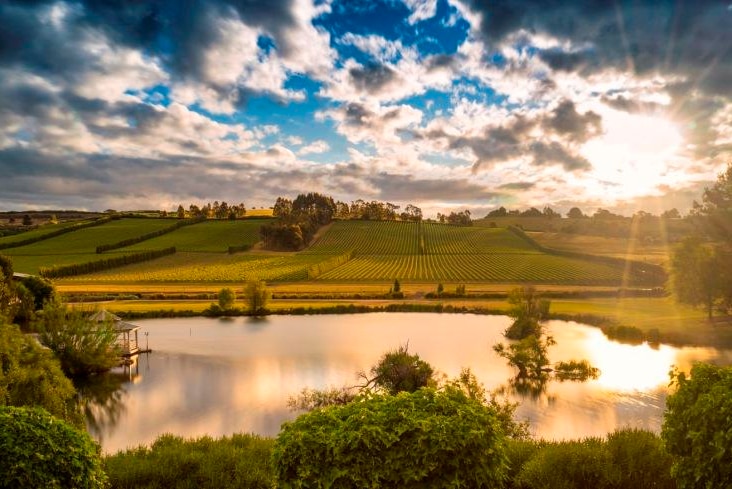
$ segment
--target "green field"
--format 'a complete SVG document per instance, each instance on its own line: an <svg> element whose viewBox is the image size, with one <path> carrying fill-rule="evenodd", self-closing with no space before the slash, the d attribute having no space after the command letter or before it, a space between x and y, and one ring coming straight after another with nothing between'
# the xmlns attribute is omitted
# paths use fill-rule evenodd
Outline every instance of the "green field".
<svg viewBox="0 0 732 489"><path fill-rule="evenodd" d="M186 252L226 252L229 246L253 245L259 241L259 227L269 220L239 220L227 221L206 221L196 224L182 227L172 232L123 248L124 251L134 251L153 250L174 247L179 251Z"/></svg>
<svg viewBox="0 0 732 489"><path fill-rule="evenodd" d="M508 230L481 226L463 227L434 223L366 221L338 221L329 226L310 248L298 253L247 252L227 255L228 246L256 244L262 220L212 220L184 227L158 237L101 255L94 254L97 246L135 237L170 226L175 221L168 219L137 219L117 220L98 226L76 231L30 245L6 250L13 260L17 271L34 273L42 266L61 265L91 261L105 256L174 247L178 250L177 254L147 262L68 279L64 282L129 283L239 282L256 278L273 282L294 282L312 280L321 283L389 282L395 279L414 282L527 283L567 285L623 286L623 267L542 253ZM323 273L308 279L308 269L316 264L324 264ZM346 257L343 262L324 267L337 256ZM625 285L634 284L632 276Z"/></svg>
<svg viewBox="0 0 732 489"><path fill-rule="evenodd" d="M82 229L24 246L0 251L12 259L15 271L26 273L37 273L40 267L88 262L105 256L121 253L117 251L100 255L96 254L96 247L103 244L113 243L134 237L170 226L175 221L164 219L143 219L136 218L116 220L97 226Z"/></svg>
<svg viewBox="0 0 732 489"><path fill-rule="evenodd" d="M66 221L66 222L55 224L46 224L31 230L12 235L0 237L0 245L15 243L44 236L53 232L79 224L82 221Z"/></svg>

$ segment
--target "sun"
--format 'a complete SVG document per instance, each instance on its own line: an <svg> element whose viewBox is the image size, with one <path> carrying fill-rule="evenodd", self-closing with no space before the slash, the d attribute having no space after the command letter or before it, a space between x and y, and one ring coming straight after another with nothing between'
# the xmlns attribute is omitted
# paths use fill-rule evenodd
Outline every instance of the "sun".
<svg viewBox="0 0 732 489"><path fill-rule="evenodd" d="M656 115L634 114L609 109L603 112L603 135L591 140L582 147L581 152L593 165L593 169L586 177L595 181L596 189L588 189L606 193L612 188L612 198L621 199L653 194L659 183L670 184L679 183L673 181L676 177L668 173L670 162L676 158L683 144L683 138L678 128L669 120Z"/></svg>

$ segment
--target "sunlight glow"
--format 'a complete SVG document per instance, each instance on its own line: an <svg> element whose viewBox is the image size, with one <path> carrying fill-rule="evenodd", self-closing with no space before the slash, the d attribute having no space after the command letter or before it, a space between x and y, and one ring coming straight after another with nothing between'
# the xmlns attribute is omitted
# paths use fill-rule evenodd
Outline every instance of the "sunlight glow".
<svg viewBox="0 0 732 489"><path fill-rule="evenodd" d="M581 152L593 165L591 176L597 180L595 191L606 194L609 189L617 199L634 197L654 193L656 188L660 183L669 184L679 183L676 176L666 174L670 160L674 159L683 142L681 134L677 127L670 121L656 116L625 113L608 109L603 115L603 135L587 142L583 147Z"/></svg>

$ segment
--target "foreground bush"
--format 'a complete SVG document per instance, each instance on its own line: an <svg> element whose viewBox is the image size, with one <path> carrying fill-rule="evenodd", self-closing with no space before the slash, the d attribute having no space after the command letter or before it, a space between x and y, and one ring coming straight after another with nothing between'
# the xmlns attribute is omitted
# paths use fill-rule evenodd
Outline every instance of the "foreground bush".
<svg viewBox="0 0 732 489"><path fill-rule="evenodd" d="M22 333L17 326L0 323L0 406L6 405L20 407L42 407L50 413L75 425L81 427L83 423L76 401L76 392L72 383L64 374L59 362L49 350L42 348L40 344L30 336Z"/></svg>
<svg viewBox="0 0 732 489"><path fill-rule="evenodd" d="M595 438L557 442L533 441L510 441L508 446L510 480L508 487L524 489L615 489L638 488L673 489L677 486L671 477L671 458L664 449L661 439L653 433L641 430L623 429L609 434L606 440Z"/></svg>
<svg viewBox="0 0 732 489"><path fill-rule="evenodd" d="M672 472L677 480L680 488L711 488L732 487L732 367L719 367L702 363L693 365L689 377L683 373L675 373L672 378L678 390L668 397L662 434L668 450L675 459Z"/></svg>
<svg viewBox="0 0 732 489"><path fill-rule="evenodd" d="M156 440L150 448L142 447L118 453L105 458L104 466L113 488L148 489L188 488L195 489L262 488L272 488L274 476L271 461L272 440L252 435L237 434L232 436L214 440L208 437L190 440L186 440L170 435L163 435Z"/></svg>
<svg viewBox="0 0 732 489"><path fill-rule="evenodd" d="M0 487L20 489L29 488L82 488L89 489L106 487L106 476L102 470L98 447L87 434L56 418L39 408L0 407Z"/></svg>
<svg viewBox="0 0 732 489"><path fill-rule="evenodd" d="M403 392L395 396L377 396L359 399L344 406L335 406L310 412L284 425L276 441L273 456L279 487L329 487L350 488L373 487L433 487L465 487L478 488L499 487L503 482L507 465L505 451L506 439L494 410L454 390L438 392L428 388L411 393Z"/></svg>

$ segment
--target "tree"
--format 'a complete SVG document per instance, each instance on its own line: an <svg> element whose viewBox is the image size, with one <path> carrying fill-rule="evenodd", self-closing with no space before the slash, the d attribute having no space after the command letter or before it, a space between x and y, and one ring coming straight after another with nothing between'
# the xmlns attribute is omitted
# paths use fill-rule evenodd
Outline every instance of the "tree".
<svg viewBox="0 0 732 489"><path fill-rule="evenodd" d="M31 336L23 334L16 325L11 325L0 322L0 379L0 405L17 406L40 406L55 416L70 422L77 426L82 426L82 422L76 401L76 392L72 383L63 373L59 362L49 350L45 349Z"/></svg>
<svg viewBox="0 0 732 489"><path fill-rule="evenodd" d="M720 277L720 272L726 269L719 261L718 255L708 247L703 245L697 238L689 237L684 240L674 251L671 262L673 286L678 301L684 303L695 306L702 305L706 307L709 319L711 319L715 302L722 293Z"/></svg>
<svg viewBox="0 0 732 489"><path fill-rule="evenodd" d="M680 489L729 487L732 482L732 368L697 363L692 368L689 376L682 372L672 372L671 379L676 391L667 398L662 431L662 436L668 451L675 459L671 471L677 482Z"/></svg>
<svg viewBox="0 0 732 489"><path fill-rule="evenodd" d="M536 207L531 207L531 208L525 211L521 212L520 216L523 217L541 217L543 216L542 212L535 208Z"/></svg>
<svg viewBox="0 0 732 489"><path fill-rule="evenodd" d="M672 209L664 211L661 215L662 218L667 219L677 219L681 218L681 214L680 213L676 208L672 208Z"/></svg>
<svg viewBox="0 0 732 489"><path fill-rule="evenodd" d="M507 314L515 320L505 333L505 336L510 339L523 339L530 335L539 337L543 334L541 322L548 318L550 305L550 301L542 299L533 286L514 289L509 292L508 301L511 306Z"/></svg>
<svg viewBox="0 0 732 489"><path fill-rule="evenodd" d="M26 214L23 217L22 221L22 225L25 226L31 226L33 223L33 221L30 215Z"/></svg>
<svg viewBox="0 0 732 489"><path fill-rule="evenodd" d="M186 214L185 210L182 205L179 205L176 212L177 214L177 218L182 219L184 219Z"/></svg>
<svg viewBox="0 0 732 489"><path fill-rule="evenodd" d="M83 311L77 310L69 310L58 299L46 303L34 324L35 329L40 333L41 342L52 350L59 359L63 370L71 377L83 377L107 371L119 364L120 353L117 343L117 332L112 321L96 321Z"/></svg>
<svg viewBox="0 0 732 489"><path fill-rule="evenodd" d="M377 364L372 367L370 371L372 377L368 380L364 373L360 375L367 380L365 387L372 385L391 395L401 392L413 392L423 387L434 387L436 384L433 367L422 359L416 354L408 354L408 345L404 345L383 355Z"/></svg>
<svg viewBox="0 0 732 489"><path fill-rule="evenodd" d="M544 217L551 218L557 218L561 217L561 215L550 207L546 206L543 210L542 215L543 213Z"/></svg>
<svg viewBox="0 0 732 489"><path fill-rule="evenodd" d="M25 286L33 295L34 301L34 310L40 310L46 301L52 300L55 293L55 290L52 284L47 280L43 278L35 276L28 276L20 279L19 282Z"/></svg>
<svg viewBox="0 0 732 489"><path fill-rule="evenodd" d="M718 175L717 180L713 186L706 188L703 194L701 204L694 202L694 207L692 213L696 216L702 217L705 229L711 236L725 243L729 246L732 246L732 162L730 162L727 167L726 171Z"/></svg>
<svg viewBox="0 0 732 489"><path fill-rule="evenodd" d="M234 305L236 298L234 291L230 288L222 288L218 294L218 304L222 311L226 311L232 309Z"/></svg>
<svg viewBox="0 0 732 489"><path fill-rule="evenodd" d="M572 207L567 214L567 217L570 218L577 219L586 217L581 210L577 207Z"/></svg>
<svg viewBox="0 0 732 489"><path fill-rule="evenodd" d="M397 293L401 292L401 287L400 283L398 279L395 279L392 289L393 293Z"/></svg>
<svg viewBox="0 0 732 489"><path fill-rule="evenodd" d="M247 283L244 294L245 300L248 306L250 313L254 315L263 315L266 311L266 306L271 296L270 292L266 286L266 282L257 280L252 280Z"/></svg>
<svg viewBox="0 0 732 489"><path fill-rule="evenodd" d="M542 379L547 375L550 364L547 351L549 346L551 346L555 343L552 337L547 337L545 341L535 335L530 335L517 342L506 346L501 343L494 345L493 349L500 356L507 359L509 364L518 369L517 377L521 379Z"/></svg>
<svg viewBox="0 0 732 489"><path fill-rule="evenodd" d="M29 488L68 488L101 489L107 487L107 477L103 469L99 447L85 431L78 430L39 408L1 407L0 415L0 487Z"/></svg>
<svg viewBox="0 0 732 489"><path fill-rule="evenodd" d="M500 208L493 210L488 213L486 217L504 217L508 215L508 212L505 207L501 206Z"/></svg>

